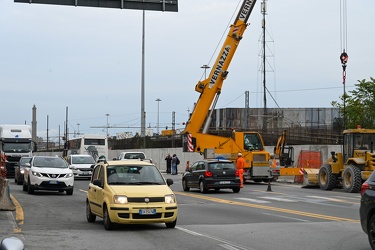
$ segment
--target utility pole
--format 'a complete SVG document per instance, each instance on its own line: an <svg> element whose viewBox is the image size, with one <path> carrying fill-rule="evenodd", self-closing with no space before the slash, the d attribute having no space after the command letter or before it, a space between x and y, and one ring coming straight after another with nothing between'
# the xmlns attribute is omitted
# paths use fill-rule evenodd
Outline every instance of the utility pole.
<svg viewBox="0 0 375 250"><path fill-rule="evenodd" d="M265 16L267 13L267 9L266 0L263 0L262 4L261 2L261 12L263 16L262 24L263 36L262 40L263 54L263 79L263 84L264 94L263 99L264 105L264 109L263 116L264 114L263 123L263 128L266 129L267 125L266 119L267 113L267 109L266 90L266 52L265 54L266 46L266 28L265 30L266 23Z"/></svg>

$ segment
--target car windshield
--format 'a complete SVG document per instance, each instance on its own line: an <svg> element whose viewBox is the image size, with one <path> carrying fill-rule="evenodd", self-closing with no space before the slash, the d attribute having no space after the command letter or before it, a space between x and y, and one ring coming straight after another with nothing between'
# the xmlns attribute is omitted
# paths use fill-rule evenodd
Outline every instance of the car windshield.
<svg viewBox="0 0 375 250"><path fill-rule="evenodd" d="M127 159L143 159L145 158L143 153L126 153L124 158Z"/></svg>
<svg viewBox="0 0 375 250"><path fill-rule="evenodd" d="M209 165L209 169L212 170L223 170L232 169L236 169L235 165L231 162L213 162L208 164Z"/></svg>
<svg viewBox="0 0 375 250"><path fill-rule="evenodd" d="M95 161L92 156L76 156L72 157L72 164L95 164Z"/></svg>
<svg viewBox="0 0 375 250"><path fill-rule="evenodd" d="M117 165L115 166L107 166L107 183L111 185L164 185L165 183L164 179L157 168L154 166L143 166L135 165L137 166L123 165Z"/></svg>
<svg viewBox="0 0 375 250"><path fill-rule="evenodd" d="M67 168L67 162L61 158L59 157L35 157L33 164L34 167L49 168Z"/></svg>
<svg viewBox="0 0 375 250"><path fill-rule="evenodd" d="M21 164L22 166L26 164L24 163L30 163L31 159L32 158L21 158L20 162L20 166Z"/></svg>
<svg viewBox="0 0 375 250"><path fill-rule="evenodd" d="M27 142L23 143L3 143L3 151L6 152L12 153L13 152L26 153L31 151L31 144L30 142Z"/></svg>

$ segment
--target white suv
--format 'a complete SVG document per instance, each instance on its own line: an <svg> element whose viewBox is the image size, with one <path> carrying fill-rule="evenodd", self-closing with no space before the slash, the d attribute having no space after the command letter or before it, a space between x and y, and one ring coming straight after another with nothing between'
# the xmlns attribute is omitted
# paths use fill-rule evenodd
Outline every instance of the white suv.
<svg viewBox="0 0 375 250"><path fill-rule="evenodd" d="M72 170L69 167L67 162L63 159L59 157L47 156L33 156L33 157L30 163L26 163L26 166L24 170L24 174L23 191L28 191L29 194L33 194L35 190L45 190L62 191L66 191L67 195L73 195L74 177Z"/></svg>

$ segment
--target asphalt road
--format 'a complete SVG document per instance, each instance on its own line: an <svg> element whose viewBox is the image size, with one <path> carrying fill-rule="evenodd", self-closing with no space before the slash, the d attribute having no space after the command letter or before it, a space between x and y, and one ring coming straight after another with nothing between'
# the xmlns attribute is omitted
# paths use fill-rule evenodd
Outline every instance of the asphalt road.
<svg viewBox="0 0 375 250"><path fill-rule="evenodd" d="M178 249L220 249L277 250L282 249L297 250L320 249L361 250L370 249L366 234L362 231L359 221L359 208L360 194L345 193L341 190L325 191L318 189L304 189L294 184L272 183L270 192L266 183L257 184L249 182L237 195L230 190L224 190L202 194L196 189L185 193L182 188L180 175L164 175L175 182L171 187L176 193L179 205L178 223L175 229L167 229L164 224L138 225L122 225L113 231L105 231L100 217L95 223L87 223L85 216L85 198L89 180L76 180L74 193L71 197L64 193L36 191L34 195L30 195L23 191L21 187L10 181L11 192L17 206L17 211L0 211L0 238L15 236L23 240L27 249L159 249L167 250Z"/></svg>

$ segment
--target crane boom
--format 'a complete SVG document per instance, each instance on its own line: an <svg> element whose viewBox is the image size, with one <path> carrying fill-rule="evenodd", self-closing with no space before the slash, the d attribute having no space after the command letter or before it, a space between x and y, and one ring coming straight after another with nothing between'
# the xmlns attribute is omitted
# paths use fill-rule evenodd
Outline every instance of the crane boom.
<svg viewBox="0 0 375 250"><path fill-rule="evenodd" d="M195 89L197 92L201 93L188 122L186 126L185 131L192 133L201 131L200 130L203 126L208 113L210 109L213 110L221 91L223 82L228 74L228 68L245 31L247 27L247 22L257 0L244 0L235 20L228 33L225 41L219 53L215 63L207 79L200 81L196 84ZM206 124L206 129L203 130L206 134L210 119L207 119Z"/></svg>

